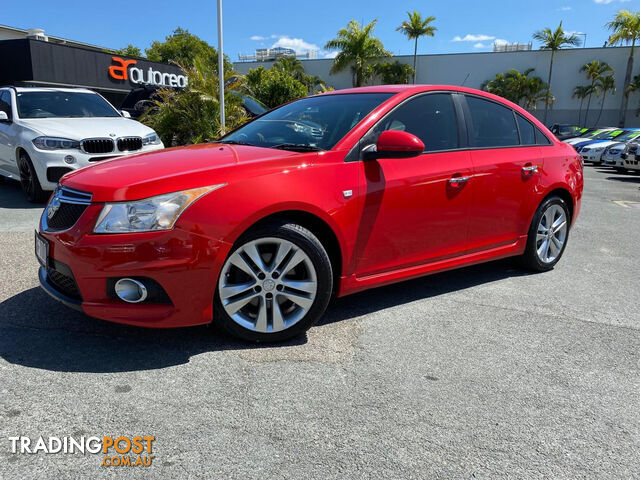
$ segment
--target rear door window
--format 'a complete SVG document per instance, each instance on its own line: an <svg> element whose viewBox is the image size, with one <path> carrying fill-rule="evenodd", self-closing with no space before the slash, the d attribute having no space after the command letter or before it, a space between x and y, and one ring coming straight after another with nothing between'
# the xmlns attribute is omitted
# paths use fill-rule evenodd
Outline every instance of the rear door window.
<svg viewBox="0 0 640 480"><path fill-rule="evenodd" d="M472 124L469 130L469 138L471 146L483 148L495 148L512 146L516 146L520 144L519 136L515 118L512 110L495 102L472 96L466 96L466 99L471 119Z"/></svg>

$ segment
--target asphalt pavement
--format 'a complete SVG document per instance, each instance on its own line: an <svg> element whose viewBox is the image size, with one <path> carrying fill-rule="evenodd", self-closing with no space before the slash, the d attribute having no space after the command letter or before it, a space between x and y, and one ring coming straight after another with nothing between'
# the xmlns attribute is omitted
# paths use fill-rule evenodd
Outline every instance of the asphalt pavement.
<svg viewBox="0 0 640 480"><path fill-rule="evenodd" d="M87 478L351 479L518 478L639 478L640 466L640 176L619 175L603 168L585 167L586 185L582 211L563 258L553 271L538 275L519 270L511 260L499 261L364 292L334 302L323 321L303 338L278 346L246 346L205 327L153 332L90 319L55 302L37 287L37 263L33 254L33 232L42 208L24 203L16 183L0 184L0 479ZM103 467L100 454L12 454L9 436L155 436L152 467Z"/></svg>

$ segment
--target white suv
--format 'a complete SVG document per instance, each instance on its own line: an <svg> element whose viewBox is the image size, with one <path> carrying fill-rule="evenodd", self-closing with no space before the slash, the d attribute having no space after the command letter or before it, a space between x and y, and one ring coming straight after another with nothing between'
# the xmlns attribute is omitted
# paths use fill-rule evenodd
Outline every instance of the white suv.
<svg viewBox="0 0 640 480"><path fill-rule="evenodd" d="M165 148L157 134L150 128L123 115L101 96L93 91L84 89L63 89L24 87L0 88L0 175L20 180L24 192L31 203L45 201L64 174L91 164L91 163L134 153L140 153Z"/></svg>

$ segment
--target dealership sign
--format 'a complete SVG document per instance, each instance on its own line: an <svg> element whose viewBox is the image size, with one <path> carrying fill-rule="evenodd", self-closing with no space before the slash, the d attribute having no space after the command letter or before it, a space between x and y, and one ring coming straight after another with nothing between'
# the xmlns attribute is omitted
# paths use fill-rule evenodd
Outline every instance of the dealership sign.
<svg viewBox="0 0 640 480"><path fill-rule="evenodd" d="M188 81L186 76L173 73L166 73L156 70L152 66L145 70L135 66L138 62L135 60L128 60L114 56L111 61L116 65L111 65L108 70L109 75L113 80L129 81L133 84L153 85L153 86L177 88L182 88L186 87Z"/></svg>

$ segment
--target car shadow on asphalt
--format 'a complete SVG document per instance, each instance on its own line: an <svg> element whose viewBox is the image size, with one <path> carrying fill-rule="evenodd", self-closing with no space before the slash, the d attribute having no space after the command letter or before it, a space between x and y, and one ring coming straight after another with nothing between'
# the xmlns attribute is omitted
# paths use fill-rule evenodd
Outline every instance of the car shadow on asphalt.
<svg viewBox="0 0 640 480"><path fill-rule="evenodd" d="M166 330L136 328L97 320L63 306L36 287L24 291L0 303L0 357L10 363L28 367L63 372L84 372L103 373L153 370L188 363L192 356L213 351L274 348L270 345L247 344L235 340L208 326ZM507 259L426 277L370 290L335 300L319 323L325 325L356 318L386 308L462 290L502 279L530 274L515 267L513 261ZM308 341L305 335L290 341L277 344L279 348L301 348Z"/></svg>
<svg viewBox="0 0 640 480"><path fill-rule="evenodd" d="M0 208L11 209L42 209L46 205L43 203L31 203L26 199L19 182L1 177L0 182Z"/></svg>
<svg viewBox="0 0 640 480"><path fill-rule="evenodd" d="M640 184L640 176L609 176L605 179L610 180L617 181L627 183L631 183Z"/></svg>

